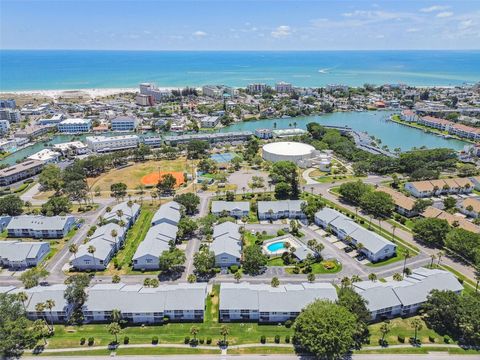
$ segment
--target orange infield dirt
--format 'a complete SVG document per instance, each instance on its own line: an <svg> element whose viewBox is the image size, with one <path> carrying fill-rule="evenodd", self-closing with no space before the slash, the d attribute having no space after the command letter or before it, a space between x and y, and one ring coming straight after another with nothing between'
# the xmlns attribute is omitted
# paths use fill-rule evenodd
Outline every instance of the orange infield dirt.
<svg viewBox="0 0 480 360"><path fill-rule="evenodd" d="M178 187L184 183L184 174L181 172L165 172L159 171L161 172L153 172L144 176L141 178L141 182L143 185L150 186L155 186L162 177L167 174L170 174L175 177L176 181L176 186L174 187Z"/></svg>

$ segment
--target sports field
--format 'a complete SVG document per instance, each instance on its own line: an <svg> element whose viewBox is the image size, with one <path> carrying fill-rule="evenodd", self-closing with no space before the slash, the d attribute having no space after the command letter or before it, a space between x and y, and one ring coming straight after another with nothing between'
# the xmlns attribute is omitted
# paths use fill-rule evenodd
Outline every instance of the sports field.
<svg viewBox="0 0 480 360"><path fill-rule="evenodd" d="M118 169L111 170L95 178L89 178L88 183L94 190L98 188L101 191L110 191L110 187L113 183L122 182L126 184L128 189L135 190L139 185L146 186L146 185L142 180L146 181L147 180L155 182L150 186L155 186L158 181L158 174L164 174L170 172L177 178L177 185L180 179L183 184L183 175L187 170L190 174L192 171L193 163L188 160L188 166L185 158L181 158L175 160L149 161L141 163L137 163Z"/></svg>

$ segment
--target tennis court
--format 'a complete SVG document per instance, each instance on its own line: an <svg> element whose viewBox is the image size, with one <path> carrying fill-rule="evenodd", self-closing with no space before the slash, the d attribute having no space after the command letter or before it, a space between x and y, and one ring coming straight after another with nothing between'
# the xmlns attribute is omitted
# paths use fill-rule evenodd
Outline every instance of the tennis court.
<svg viewBox="0 0 480 360"><path fill-rule="evenodd" d="M209 157L213 160L218 163L223 163L230 162L233 158L237 156L237 154L233 153L220 153L218 154L213 154Z"/></svg>

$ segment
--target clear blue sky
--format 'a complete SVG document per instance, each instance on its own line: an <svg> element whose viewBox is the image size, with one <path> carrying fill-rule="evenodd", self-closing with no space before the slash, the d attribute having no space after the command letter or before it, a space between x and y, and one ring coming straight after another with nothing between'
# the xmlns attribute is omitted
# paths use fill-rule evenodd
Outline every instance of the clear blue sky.
<svg viewBox="0 0 480 360"><path fill-rule="evenodd" d="M480 0L425 1L421 0L381 0L377 1L351 0L312 1L292 0L242 0L193 1L67 0L50 1L36 0L0 0L0 49L62 49L201 50L285 50L386 49L480 49Z"/></svg>

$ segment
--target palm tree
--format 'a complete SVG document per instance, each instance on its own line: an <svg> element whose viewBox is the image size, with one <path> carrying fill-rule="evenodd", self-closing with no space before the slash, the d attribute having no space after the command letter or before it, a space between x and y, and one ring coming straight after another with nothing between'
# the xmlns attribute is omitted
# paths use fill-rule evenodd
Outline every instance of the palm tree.
<svg viewBox="0 0 480 360"><path fill-rule="evenodd" d="M404 262L402 274L405 274L405 272L407 260L410 256L410 251L408 249L404 249L403 253L404 257Z"/></svg>
<svg viewBox="0 0 480 360"><path fill-rule="evenodd" d="M356 275L352 275L351 280L352 283L358 282L362 281L361 280L360 276L355 274Z"/></svg>
<svg viewBox="0 0 480 360"><path fill-rule="evenodd" d="M418 331L422 329L423 325L422 324L422 320L421 322L420 318L415 318L411 321L411 325L413 329L414 327L414 341L415 345L417 343L417 339Z"/></svg>
<svg viewBox="0 0 480 360"><path fill-rule="evenodd" d="M115 336L115 344L119 343L118 342L118 333L122 332L121 331L121 328L119 324L117 322L113 322L107 326L107 329L110 334Z"/></svg>
<svg viewBox="0 0 480 360"><path fill-rule="evenodd" d="M229 334L229 330L228 326L224 325L223 325L220 330L221 337L222 335L224 339L223 338L223 342L226 346L227 337Z"/></svg>
<svg viewBox="0 0 480 360"><path fill-rule="evenodd" d="M309 273L307 276L308 283L309 282L311 283L315 282L316 277L315 276L313 273Z"/></svg>
<svg viewBox="0 0 480 360"><path fill-rule="evenodd" d="M143 284L144 287L150 287L150 285L151 279L149 278L145 278Z"/></svg>
<svg viewBox="0 0 480 360"><path fill-rule="evenodd" d="M434 261L436 258L435 254L432 254L430 255L431 261L430 267L433 268Z"/></svg>
<svg viewBox="0 0 480 360"><path fill-rule="evenodd" d="M241 272L239 271L237 271L236 273L235 271L234 278L235 279L237 283L241 280L242 276Z"/></svg>
<svg viewBox="0 0 480 360"><path fill-rule="evenodd" d="M396 225L392 225L392 242L395 242L395 231L397 227Z"/></svg>
<svg viewBox="0 0 480 360"><path fill-rule="evenodd" d="M195 274L189 274L187 278L187 281L190 283L195 283L197 280L197 276L196 278Z"/></svg>
<svg viewBox="0 0 480 360"><path fill-rule="evenodd" d="M118 309L112 309L110 319L112 322L119 323L122 317L122 314L120 310Z"/></svg>
<svg viewBox="0 0 480 360"><path fill-rule="evenodd" d="M341 284L343 288L345 288L351 285L351 280L347 277L343 277L341 281Z"/></svg>
<svg viewBox="0 0 480 360"><path fill-rule="evenodd" d="M393 280L397 281L401 281L403 278L403 276L399 273L395 273L393 276Z"/></svg>
<svg viewBox="0 0 480 360"><path fill-rule="evenodd" d="M374 273L372 273L368 275L368 279L373 282L375 282L377 279L377 275Z"/></svg>
<svg viewBox="0 0 480 360"><path fill-rule="evenodd" d="M124 214L122 210L120 209L116 211L116 215L117 215L119 221L121 221L123 217Z"/></svg>
<svg viewBox="0 0 480 360"><path fill-rule="evenodd" d="M277 277L273 277L271 281L271 286L275 288L279 286L280 284L280 282L278 278Z"/></svg>
<svg viewBox="0 0 480 360"><path fill-rule="evenodd" d="M37 319L33 324L33 332L43 339L44 340L44 344L47 345L47 341L46 338L47 336L50 332L50 330L47 323L42 319Z"/></svg>
<svg viewBox="0 0 480 360"><path fill-rule="evenodd" d="M42 313L43 317L43 321L44 319L45 323L47 323L45 315L45 304L43 303L37 303L35 306L35 310L37 313L38 316L38 313ZM50 331L50 328L49 329Z"/></svg>
<svg viewBox="0 0 480 360"><path fill-rule="evenodd" d="M151 202L155 203L156 198L158 197L158 193L155 191L151 191L150 196L151 194L151 198L154 200Z"/></svg>
<svg viewBox="0 0 480 360"><path fill-rule="evenodd" d="M88 253L92 254L93 264L94 262L94 269L96 265L95 259L95 256L94 256L96 249L93 245L89 245L91 246L88 246L87 251Z"/></svg>
<svg viewBox="0 0 480 360"><path fill-rule="evenodd" d="M362 250L366 247L364 247L363 243L358 243L356 246L357 250L359 253L363 251Z"/></svg>
<svg viewBox="0 0 480 360"><path fill-rule="evenodd" d="M379 330L381 333L382 334L381 343L383 345L385 340L384 340L387 333L390 332L390 325L388 321L384 321L380 327Z"/></svg>
<svg viewBox="0 0 480 360"><path fill-rule="evenodd" d="M25 311L26 309L25 303L28 299L28 296L26 292L22 291L18 293L17 294L17 298L22 304Z"/></svg>
<svg viewBox="0 0 480 360"><path fill-rule="evenodd" d="M78 252L78 246L75 244L71 244L69 247L69 252L73 254L76 261L76 255Z"/></svg>
<svg viewBox="0 0 480 360"><path fill-rule="evenodd" d="M444 251L439 251L437 254L438 261L437 264L439 267L441 262L442 257L446 254L445 253Z"/></svg>
<svg viewBox="0 0 480 360"><path fill-rule="evenodd" d="M49 310L51 323L51 329L53 332L53 315L52 310L55 306L55 301L51 299L47 299L45 303L45 308Z"/></svg>
<svg viewBox="0 0 480 360"><path fill-rule="evenodd" d="M199 332L199 328L195 326L192 326L190 329L190 333L193 337L193 338L196 342L196 336L197 336Z"/></svg>

